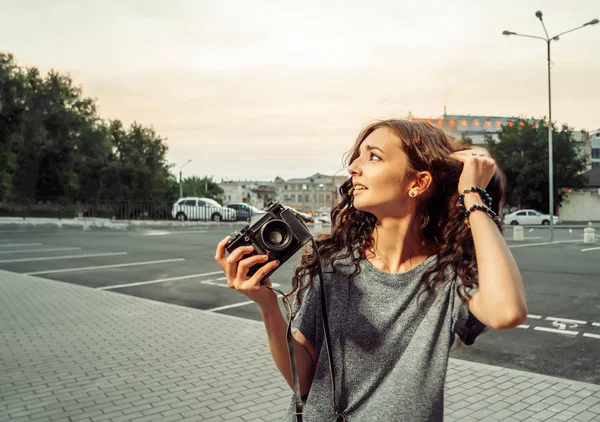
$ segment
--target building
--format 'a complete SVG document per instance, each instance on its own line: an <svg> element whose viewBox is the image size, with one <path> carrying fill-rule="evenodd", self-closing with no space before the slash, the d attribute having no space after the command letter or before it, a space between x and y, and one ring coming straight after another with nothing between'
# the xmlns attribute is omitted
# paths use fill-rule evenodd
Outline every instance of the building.
<svg viewBox="0 0 600 422"><path fill-rule="evenodd" d="M302 212L313 213L330 212L333 207L339 203L339 186L349 177L348 175L332 176L317 173L313 175L305 178L298 178L290 179L280 184L278 188L279 200L286 205Z"/></svg>
<svg viewBox="0 0 600 422"><path fill-rule="evenodd" d="M276 197L273 182L251 181L222 181L218 185L223 191L221 198L224 204L233 203L246 203L254 206L262 210L268 202Z"/></svg>
<svg viewBox="0 0 600 422"><path fill-rule="evenodd" d="M311 176L303 178L296 178L285 180L279 176L273 181L222 181L218 184L224 192L221 198L225 204L229 203L242 202L248 203L262 209L270 202L274 200L302 212L312 213L329 212L339 201L339 186L349 177L348 175L332 176L317 173Z"/></svg>
<svg viewBox="0 0 600 422"><path fill-rule="evenodd" d="M582 174L586 180L582 189L564 189L564 199L561 204L559 214L563 222L579 222L600 221L600 166L597 166Z"/></svg>
<svg viewBox="0 0 600 422"><path fill-rule="evenodd" d="M455 138L470 138L474 145L485 145L485 136L491 136L493 139L498 140L498 134L501 130L503 126L511 126L519 124L524 125L526 121L534 126L540 125L540 120L536 119L525 119L514 117L486 116L476 115L450 115L445 113L441 116L436 118L410 118L414 121L426 121L443 129L446 133Z"/></svg>
<svg viewBox="0 0 600 422"><path fill-rule="evenodd" d="M589 132L590 144L590 154L591 158L590 167L595 168L600 167L600 128Z"/></svg>

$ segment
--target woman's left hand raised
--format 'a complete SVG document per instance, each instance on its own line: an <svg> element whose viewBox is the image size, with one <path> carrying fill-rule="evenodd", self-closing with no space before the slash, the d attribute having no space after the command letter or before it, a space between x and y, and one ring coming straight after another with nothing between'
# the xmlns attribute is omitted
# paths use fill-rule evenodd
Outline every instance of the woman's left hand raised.
<svg viewBox="0 0 600 422"><path fill-rule="evenodd" d="M497 169L496 163L487 150L481 147L472 147L471 149L454 152L449 156L463 163L463 169L459 179L458 188L458 193L463 193L463 190L475 186L485 189L491 180Z"/></svg>

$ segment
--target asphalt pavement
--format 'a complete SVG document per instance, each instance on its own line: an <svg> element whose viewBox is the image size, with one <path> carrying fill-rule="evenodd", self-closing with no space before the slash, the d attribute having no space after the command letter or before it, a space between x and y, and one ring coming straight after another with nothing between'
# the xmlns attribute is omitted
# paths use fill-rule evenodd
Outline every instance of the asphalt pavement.
<svg viewBox="0 0 600 422"><path fill-rule="evenodd" d="M227 288L223 275L213 259L216 243L236 229L234 225L225 227L207 226L151 228L140 227L129 231L91 231L71 230L26 232L7 230L0 232L0 269L74 284L114 293L139 297L257 321L261 318L257 306L238 293ZM523 325L512 330L491 331L478 339L474 346L451 351L454 358L592 383L600 384L600 240L594 245L583 244L583 228L555 229L555 243L548 244L549 235L548 228L525 228L525 242L511 241L512 229L508 227L506 235L524 278L530 315ZM294 266L299 261L299 253L272 275L272 281L284 291L289 289Z"/></svg>

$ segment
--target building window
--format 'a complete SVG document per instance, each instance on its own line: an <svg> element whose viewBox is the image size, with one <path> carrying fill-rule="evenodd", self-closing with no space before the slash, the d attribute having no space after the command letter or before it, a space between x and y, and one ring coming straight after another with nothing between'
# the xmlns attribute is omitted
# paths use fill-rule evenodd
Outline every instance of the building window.
<svg viewBox="0 0 600 422"><path fill-rule="evenodd" d="M310 203L310 195L306 194L308 195L305 195L305 203Z"/></svg>
<svg viewBox="0 0 600 422"><path fill-rule="evenodd" d="M593 150L592 148L592 158L596 159L600 159L600 149L598 149L594 148Z"/></svg>

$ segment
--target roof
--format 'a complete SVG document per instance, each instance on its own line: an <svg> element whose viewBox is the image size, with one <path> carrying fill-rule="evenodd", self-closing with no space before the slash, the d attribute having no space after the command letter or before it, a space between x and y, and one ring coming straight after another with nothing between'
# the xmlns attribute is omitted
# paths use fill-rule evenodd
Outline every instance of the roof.
<svg viewBox="0 0 600 422"><path fill-rule="evenodd" d="M584 181L583 186L586 187L590 188L595 187L600 187L600 167L595 167L581 175L584 179Z"/></svg>

